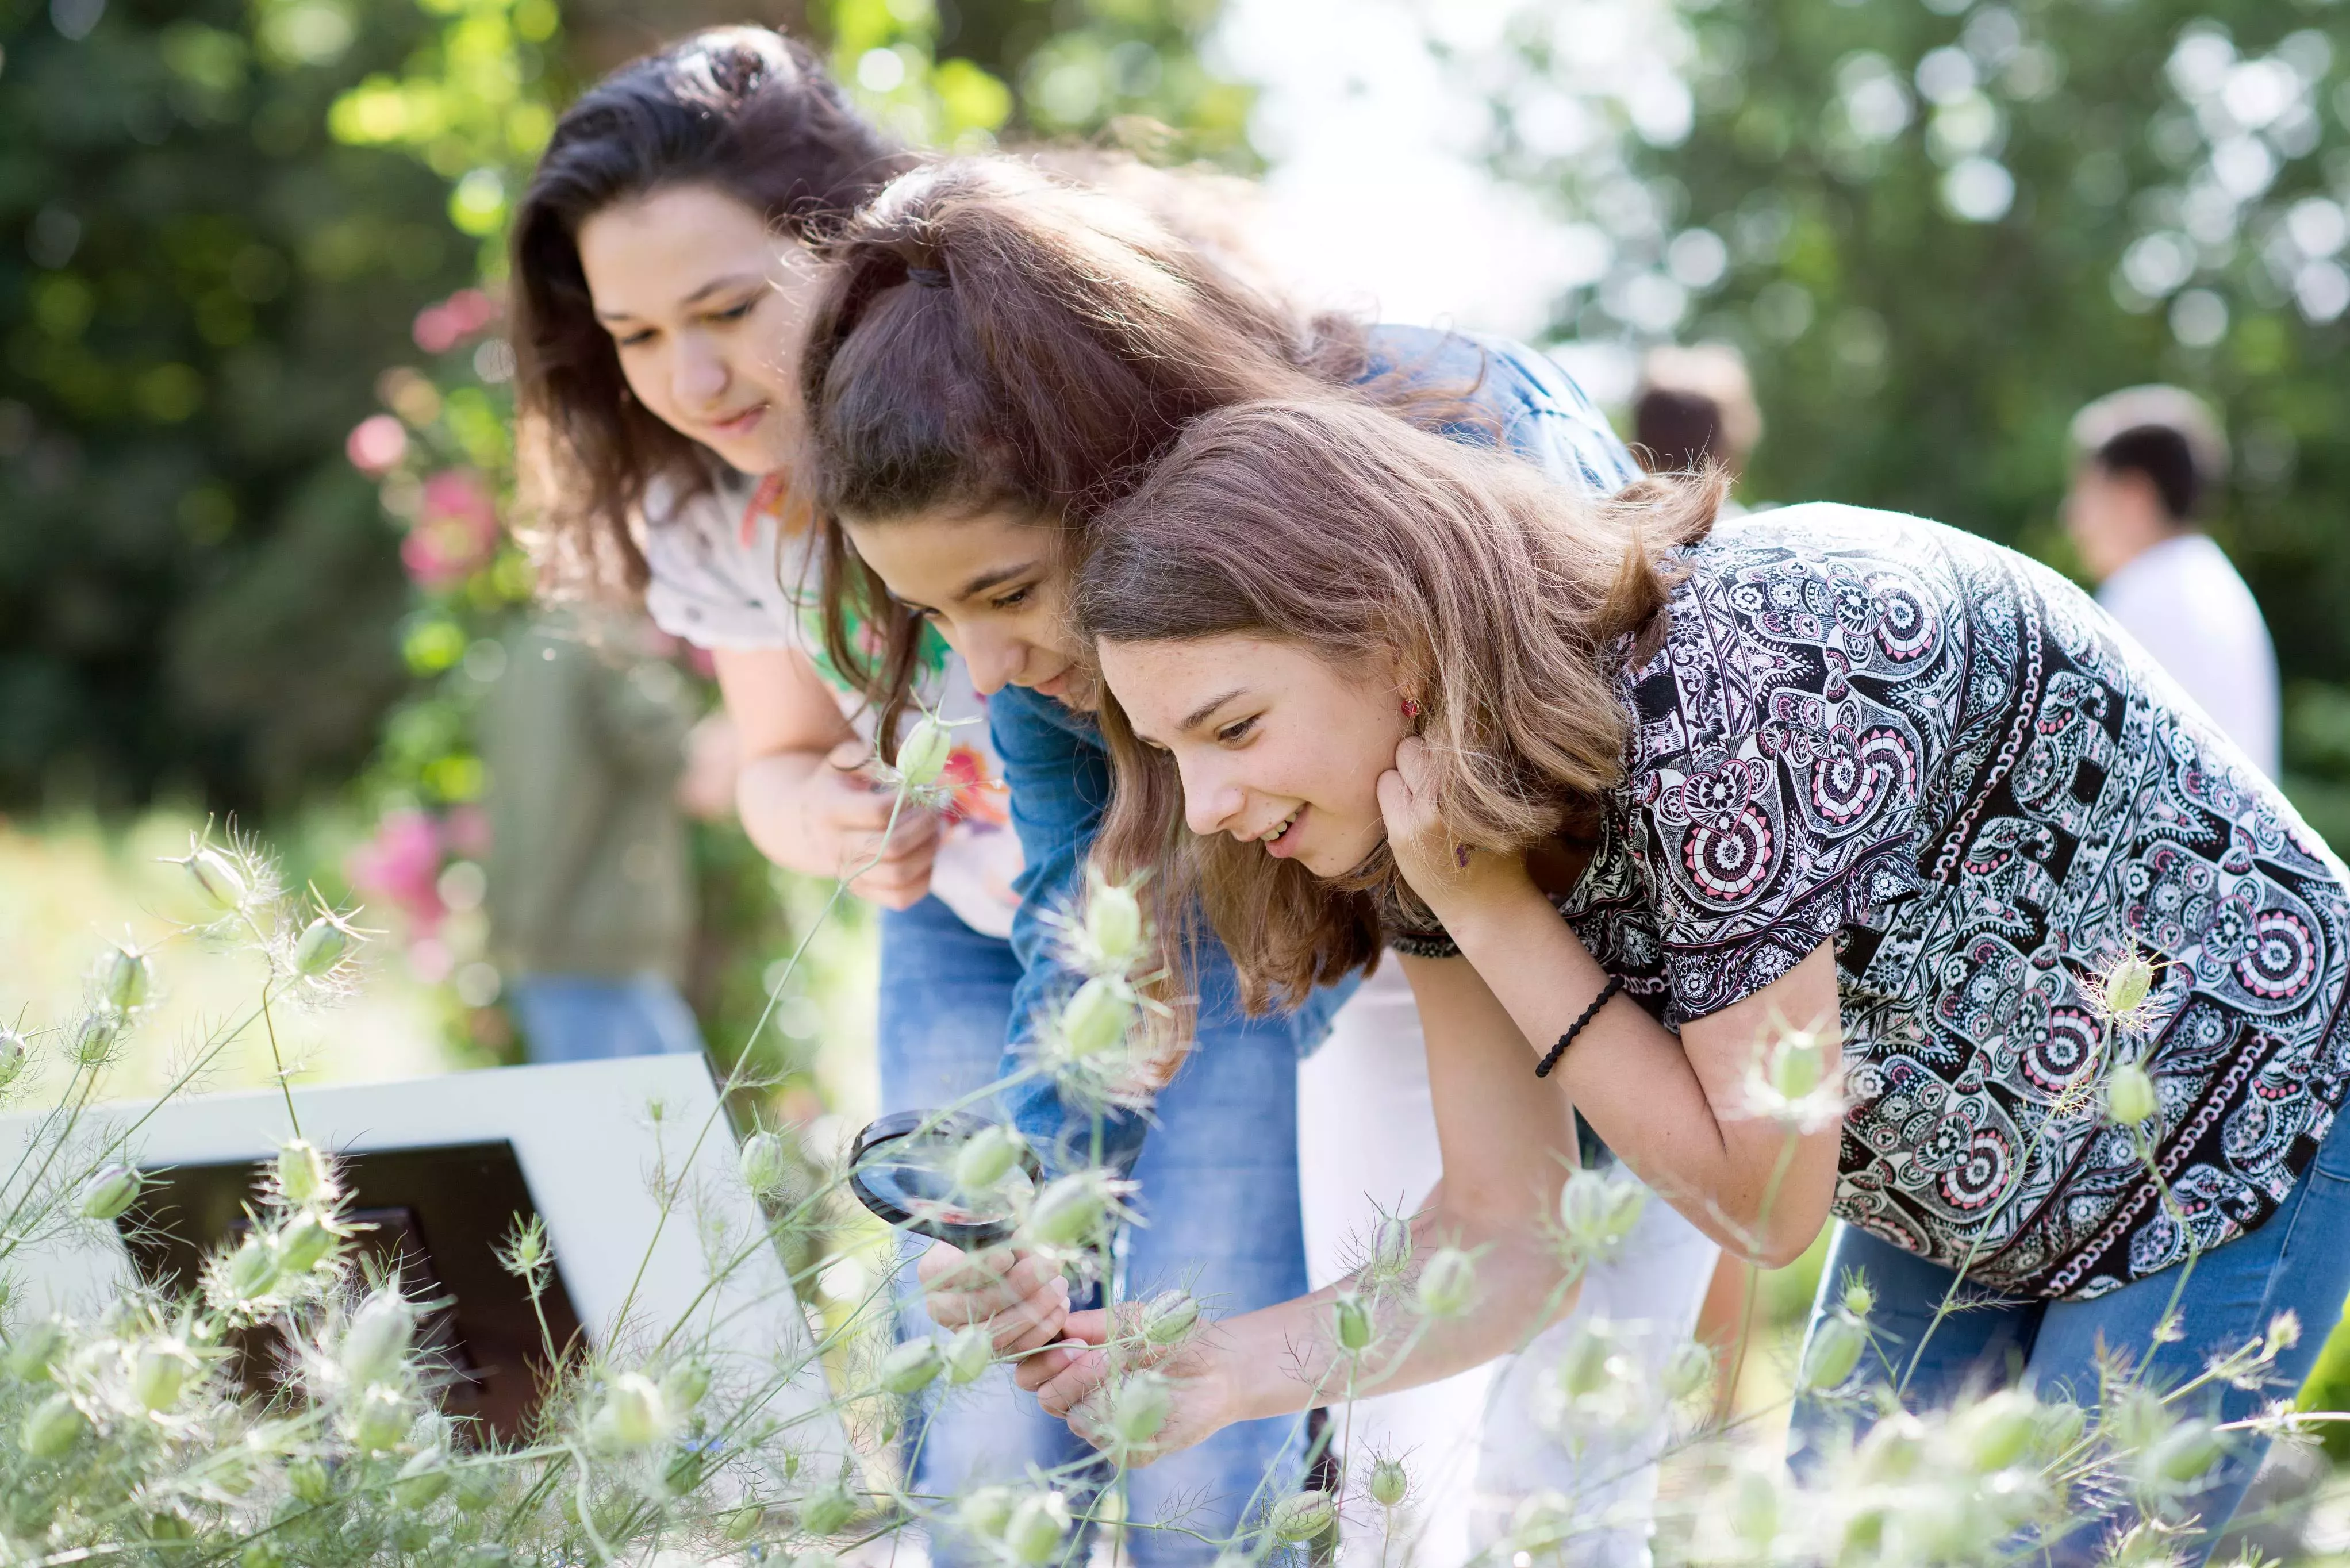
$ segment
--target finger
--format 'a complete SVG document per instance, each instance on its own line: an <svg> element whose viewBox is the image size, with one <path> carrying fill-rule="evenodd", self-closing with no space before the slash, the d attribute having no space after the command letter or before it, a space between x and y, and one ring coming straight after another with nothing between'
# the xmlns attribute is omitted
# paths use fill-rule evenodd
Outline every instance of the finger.
<svg viewBox="0 0 2350 1568"><path fill-rule="evenodd" d="M1041 1293L994 1316L989 1324L995 1350L999 1355L1023 1355L1059 1340L1067 1315L1066 1302L1052 1293Z"/></svg>
<svg viewBox="0 0 2350 1568"><path fill-rule="evenodd" d="M1023 1389L1033 1393L1046 1386L1088 1353L1085 1345L1053 1343L1037 1348L1017 1360L1013 1367L1015 1384Z"/></svg>
<svg viewBox="0 0 2350 1568"><path fill-rule="evenodd" d="M1110 1337L1109 1314L1102 1309L1087 1309L1067 1314L1064 1337L1071 1341L1096 1346L1106 1345Z"/></svg>
<svg viewBox="0 0 2350 1568"><path fill-rule="evenodd" d="M1087 1347L1076 1349L1060 1357L1056 1369L1038 1382L1034 1388L1042 1407L1050 1415L1065 1419L1107 1380L1109 1360L1103 1351Z"/></svg>

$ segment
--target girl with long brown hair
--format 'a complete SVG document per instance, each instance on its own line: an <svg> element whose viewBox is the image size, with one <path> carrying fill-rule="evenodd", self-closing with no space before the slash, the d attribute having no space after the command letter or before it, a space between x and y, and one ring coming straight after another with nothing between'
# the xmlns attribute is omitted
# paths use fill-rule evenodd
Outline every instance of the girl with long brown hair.
<svg viewBox="0 0 2350 1568"><path fill-rule="evenodd" d="M1112 876L1148 867L1164 899L1201 898L1256 997L1278 997L1398 950L1425 1013L1446 1174L1421 1244L1481 1245L1481 1303L1425 1340L1397 1373L1409 1382L1515 1344L1557 1293L1559 1262L1536 1241L1571 1106L1660 1194L1740 1255L1783 1265L1836 1217L1821 1309L1857 1273L1921 1403L2019 1376L2091 1402L2113 1351L2159 1384L2269 1335L2279 1386L2298 1384L2318 1340L2270 1332L2276 1314L2330 1322L2350 1282L2350 1137L2335 1117L2350 1075L2350 873L2232 744L2071 584L2014 553L1918 518L1815 504L1715 523L1716 483L1656 481L1600 503L1553 489L1524 470L1326 399L1267 403L1210 414L1096 527L1071 613L1098 655L1118 788L1098 855ZM1302 1300L1235 1320L1187 1353L1173 1442L1326 1397L1335 1359L1326 1301ZM1037 1356L1022 1379L1085 1420L1105 1356L1075 1345ZM2199 1481L2200 1560L2260 1458L2255 1439ZM1794 1424L1812 1458L1827 1439L1831 1406L1807 1398ZM2267 1396L2213 1386L2210 1415L2241 1420ZM2045 1544L2055 1563L2096 1560L2095 1528ZM1947 1322L1939 1309L1961 1277L1977 1290Z"/></svg>
<svg viewBox="0 0 2350 1568"><path fill-rule="evenodd" d="M1091 715L1086 665L1063 620L1068 563L1082 556L1095 524L1193 420L1232 403L1271 396L1349 397L1377 421L1425 422L1465 441L1500 442L1586 492L1612 491L1632 473L1623 450L1577 389L1541 357L1505 344L1299 315L1232 276L1141 211L1003 160L926 167L898 181L842 232L802 361L814 492L832 538L827 591L885 634L866 667L877 706L902 700L893 669L927 625L962 653L984 693L1027 863L1014 940L1025 970L1013 1014L1022 1038L1076 983L1060 963L1052 917L1078 892L1081 867L1108 795L1107 760ZM1295 1280L1296 1054L1314 1043L1339 993L1300 987L1284 1011L1252 1023L1241 1010L1230 970L1211 940L1197 969L1198 1045L1156 1101L1160 1127L1133 1157L1144 1120L1117 1116L1097 1136L1114 1163L1132 1159L1149 1225L1134 1233L1129 1293L1188 1282L1155 1270L1160 1259L1201 1260L1200 1228L1222 1226L1260 1245L1260 1264L1203 1274L1193 1287L1226 1311L1270 1303L1274 1264ZM1592 1294L1638 1300L1645 1314L1688 1322L1713 1261L1711 1245L1660 1203L1627 1258L1599 1270ZM1003 1317L1008 1347L1031 1350L1059 1332L1068 1305L1024 1262L1012 1281L959 1282L949 1249L925 1258L937 1314ZM1033 1072L1014 1113L1039 1148L1094 1153L1093 1121L1072 1119ZM1654 1480L1631 1439L1585 1458L1593 1474L1624 1475L1635 1491ZM1501 1444L1515 1462L1567 1463L1513 1417ZM1221 1101L1213 1133L1185 1148L1170 1137L1202 1105ZM1380 1199L1414 1205L1433 1176L1397 1168ZM1283 1451L1295 1423L1250 1426L1258 1464ZM1152 1473L1135 1480L1147 1509L1198 1485ZM1238 1463L1219 1480L1232 1507L1245 1500ZM1161 1251L1175 1226L1189 1239L1180 1253ZM1394 1136L1386 1128L1357 1127L1358 1142Z"/></svg>

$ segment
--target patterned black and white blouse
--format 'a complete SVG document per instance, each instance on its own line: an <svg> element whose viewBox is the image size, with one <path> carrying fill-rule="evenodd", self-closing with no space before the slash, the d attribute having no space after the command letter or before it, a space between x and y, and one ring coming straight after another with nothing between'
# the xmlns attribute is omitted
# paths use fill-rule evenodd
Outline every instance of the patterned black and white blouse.
<svg viewBox="0 0 2350 1568"><path fill-rule="evenodd" d="M1597 959L1672 1027L1755 993L1830 937L1836 942L1848 1095L1835 1212L1870 1232L2013 1295L2086 1300L2256 1228L2289 1192L2331 1126L2350 1073L2343 1003L2350 980L2350 875L2284 800L2079 589L2017 554L1931 522L1843 506L1808 504L1722 523L1688 558L1663 649L1620 681L1635 720L1625 784L1605 815L1597 852L1560 910ZM2158 1089L2156 1161L2187 1221L2168 1215L2127 1134L2103 1118L2096 1086L2111 1062L2142 1059ZM2100 1016L2096 981L2132 945L2158 961L2150 1023L2137 1039Z"/></svg>

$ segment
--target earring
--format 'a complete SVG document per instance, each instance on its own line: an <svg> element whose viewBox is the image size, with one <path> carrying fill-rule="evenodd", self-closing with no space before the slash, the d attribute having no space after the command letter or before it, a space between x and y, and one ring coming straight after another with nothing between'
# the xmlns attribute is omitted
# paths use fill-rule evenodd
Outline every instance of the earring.
<svg viewBox="0 0 2350 1568"><path fill-rule="evenodd" d="M1421 704L1415 699L1406 696L1400 702L1400 711L1406 717L1416 719L1421 716L1422 711Z"/></svg>

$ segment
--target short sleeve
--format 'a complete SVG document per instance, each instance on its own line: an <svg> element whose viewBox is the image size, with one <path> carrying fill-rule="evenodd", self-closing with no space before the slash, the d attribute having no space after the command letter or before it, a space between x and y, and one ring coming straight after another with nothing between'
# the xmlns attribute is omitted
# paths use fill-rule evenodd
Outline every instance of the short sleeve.
<svg viewBox="0 0 2350 1568"><path fill-rule="evenodd" d="M783 574L766 530L756 530L746 542L738 524L742 509L729 491L707 491L676 505L661 505L659 493L648 499L648 519L639 541L651 576L646 593L646 611L663 631L705 649L743 649L803 646L805 639L794 597L783 586Z"/></svg>

